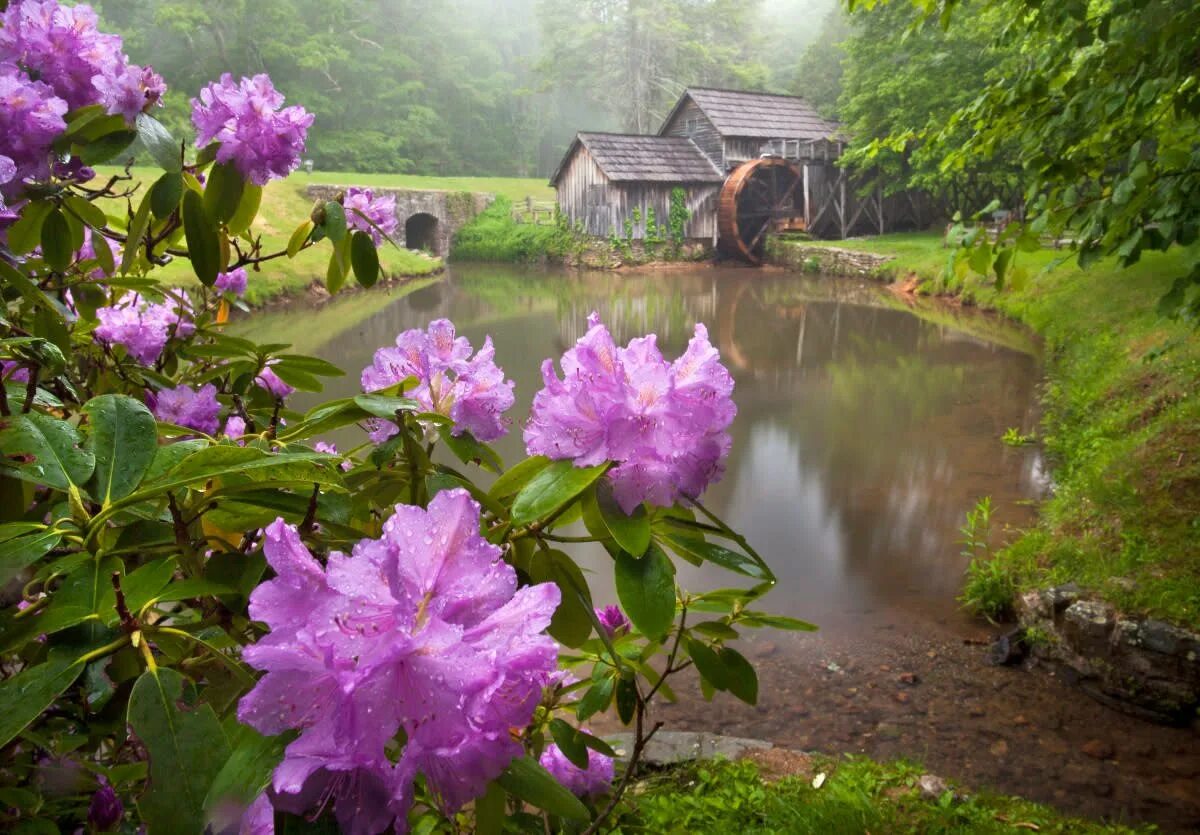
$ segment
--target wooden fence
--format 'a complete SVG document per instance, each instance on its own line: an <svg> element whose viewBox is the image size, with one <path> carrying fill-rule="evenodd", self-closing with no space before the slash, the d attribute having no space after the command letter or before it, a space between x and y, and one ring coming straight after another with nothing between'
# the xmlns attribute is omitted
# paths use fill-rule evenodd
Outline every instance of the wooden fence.
<svg viewBox="0 0 1200 835"><path fill-rule="evenodd" d="M513 202L511 215L513 220L518 223L526 223L538 225L553 225L555 221L555 211L558 204L554 201L538 201L528 196L523 202Z"/></svg>

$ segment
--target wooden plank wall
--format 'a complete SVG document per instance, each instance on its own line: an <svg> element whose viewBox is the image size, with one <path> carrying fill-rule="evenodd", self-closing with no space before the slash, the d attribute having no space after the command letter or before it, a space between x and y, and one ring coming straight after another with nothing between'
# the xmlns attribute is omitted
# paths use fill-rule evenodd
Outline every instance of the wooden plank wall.
<svg viewBox="0 0 1200 835"><path fill-rule="evenodd" d="M722 171L726 170L723 152L723 140L721 135L699 107L689 98L665 127L663 135L690 138L705 155ZM695 127L690 132L687 127L688 120L695 120Z"/></svg>

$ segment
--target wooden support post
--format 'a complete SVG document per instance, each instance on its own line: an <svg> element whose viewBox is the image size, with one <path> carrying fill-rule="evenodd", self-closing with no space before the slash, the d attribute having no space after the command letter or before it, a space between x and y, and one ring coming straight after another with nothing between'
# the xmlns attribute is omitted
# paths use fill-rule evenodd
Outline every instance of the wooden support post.
<svg viewBox="0 0 1200 835"><path fill-rule="evenodd" d="M802 167L804 191L803 200L805 230L811 232L810 184L809 179L809 164L806 162Z"/></svg>
<svg viewBox="0 0 1200 835"><path fill-rule="evenodd" d="M884 200L881 186L876 186L876 195L878 214L878 220L879 234L883 235L886 231L884 216Z"/></svg>
<svg viewBox="0 0 1200 835"><path fill-rule="evenodd" d="M848 232L846 218L847 209L846 200L846 181L845 170L839 172L838 182L839 192L839 201L838 210L840 225L840 238L845 239Z"/></svg>

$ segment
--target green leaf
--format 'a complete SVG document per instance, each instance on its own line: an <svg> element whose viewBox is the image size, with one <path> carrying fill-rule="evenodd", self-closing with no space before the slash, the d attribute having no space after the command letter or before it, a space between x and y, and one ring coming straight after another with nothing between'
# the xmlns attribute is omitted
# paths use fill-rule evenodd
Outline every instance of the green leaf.
<svg viewBox="0 0 1200 835"><path fill-rule="evenodd" d="M662 542L685 559L692 558L707 561L731 571L756 579L771 579L759 563L751 557L731 550L722 546L672 530L672 532L659 535Z"/></svg>
<svg viewBox="0 0 1200 835"><path fill-rule="evenodd" d="M325 279L325 285L326 289L331 295L337 293L343 285L346 277L346 273L345 266L341 257L339 249L335 244L328 263Z"/></svg>
<svg viewBox="0 0 1200 835"><path fill-rule="evenodd" d="M286 250L288 259L295 258L309 238L314 228L314 223L310 220L306 220L295 229L290 237Z"/></svg>
<svg viewBox="0 0 1200 835"><path fill-rule="evenodd" d="M139 113L136 120L136 130L139 143L163 171L177 173L182 170L182 146L158 120L146 113Z"/></svg>
<svg viewBox="0 0 1200 835"><path fill-rule="evenodd" d="M585 806L568 790L560 784L533 758L526 756L513 761L497 781L508 792L536 807L559 817L580 821L588 821L590 816Z"/></svg>
<svg viewBox="0 0 1200 835"><path fill-rule="evenodd" d="M744 610L738 616L738 620L745 625L758 628L773 628L788 631L800 631L809 632L818 631L819 627L811 623L794 618Z"/></svg>
<svg viewBox="0 0 1200 835"><path fill-rule="evenodd" d="M95 460L92 453L82 448L78 432L70 423L35 412L0 419L0 470L21 479L65 491L72 485L84 485L94 470Z"/></svg>
<svg viewBox="0 0 1200 835"><path fill-rule="evenodd" d="M458 435L453 434L453 427L447 426L439 426L438 431L441 439L460 461L469 464L474 463L489 471L496 473L502 472L503 464L499 456L492 447L477 440L468 432L464 431Z"/></svg>
<svg viewBox="0 0 1200 835"><path fill-rule="evenodd" d="M213 819L214 814L220 814L223 808L231 806L240 810L252 803L268 786L274 769L282 759L284 750L289 740L287 735L265 737L245 725L237 724L230 742L232 753L216 775L207 793L203 806L211 823L222 823ZM214 826L214 831L226 831L218 826Z"/></svg>
<svg viewBox="0 0 1200 835"><path fill-rule="evenodd" d="M183 194L183 178L181 173L168 171L159 177L151 188L149 195L152 214L159 219L165 219L178 207Z"/></svg>
<svg viewBox="0 0 1200 835"><path fill-rule="evenodd" d="M70 194L64 199L65 206L83 222L95 229L102 229L107 225L108 220L102 209L94 203L74 194Z"/></svg>
<svg viewBox="0 0 1200 835"><path fill-rule="evenodd" d="M636 683L632 678L628 679L623 678L618 680L616 687L615 700L618 718L625 725L629 725L635 716L637 704L637 688Z"/></svg>
<svg viewBox="0 0 1200 835"><path fill-rule="evenodd" d="M0 650L9 651L43 634L50 635L88 621L94 627L99 627L103 615L115 618L114 602L115 598L111 581L112 573L121 571L122 563L117 557L96 558L84 555L86 561L68 574L52 597L49 604L35 616L9 620L0 640Z"/></svg>
<svg viewBox="0 0 1200 835"><path fill-rule="evenodd" d="M126 243L124 247L120 269L121 274L127 274L135 264L150 222L151 206L151 200L148 192L143 198L129 225Z"/></svg>
<svg viewBox="0 0 1200 835"><path fill-rule="evenodd" d="M129 696L128 722L149 754L149 787L138 801L138 811L152 833L203 832L205 827L204 803L209 790L230 754L227 739L212 707L204 703L197 704L193 687L172 669L162 667L142 673Z"/></svg>
<svg viewBox="0 0 1200 835"><path fill-rule="evenodd" d="M606 471L607 465L582 468L574 467L571 461L555 461L539 472L520 490L513 502L511 522L515 525L525 525L549 515L571 501Z"/></svg>
<svg viewBox="0 0 1200 835"><path fill-rule="evenodd" d="M335 243L340 243L347 234L347 222L343 206L339 203L334 201L327 201L324 205L325 220L322 226L325 236Z"/></svg>
<svg viewBox="0 0 1200 835"><path fill-rule="evenodd" d="M61 210L55 209L45 219L41 228L40 241L42 249L42 257L50 268L57 271L65 270L71 263L74 251L71 245L71 234L67 218Z"/></svg>
<svg viewBox="0 0 1200 835"><path fill-rule="evenodd" d="M27 204L21 209L19 218L7 229L7 242L9 250L15 255L24 255L34 250L41 243L41 232L44 221L55 208L55 204L48 199Z"/></svg>
<svg viewBox="0 0 1200 835"><path fill-rule="evenodd" d="M688 653L700 675L716 690L724 691L729 689L728 669L722 663L718 652L702 642L689 638L686 643Z"/></svg>
<svg viewBox="0 0 1200 835"><path fill-rule="evenodd" d="M44 529L32 534L7 539L0 543L0 587L4 586L24 569L44 556L56 547L62 539L62 532L51 529Z"/></svg>
<svg viewBox="0 0 1200 835"><path fill-rule="evenodd" d="M602 480L597 483L592 495L588 497L596 503L599 514L606 528L620 547L635 557L640 557L646 552L651 540L651 527L649 518L644 505L639 504L632 514L627 515L614 498L610 480Z"/></svg>
<svg viewBox="0 0 1200 835"><path fill-rule="evenodd" d="M50 706L54 700L71 686L83 670L84 665L79 663L76 653L54 648L46 662L23 670L0 684L0 747L5 746Z"/></svg>
<svg viewBox="0 0 1200 835"><path fill-rule="evenodd" d="M337 467L331 466L329 456L319 453L272 453L252 447L216 445L206 447L183 458L178 465L156 481L145 481L134 495L139 498L210 480L236 476L255 482L268 481L336 485L342 483Z"/></svg>
<svg viewBox="0 0 1200 835"><path fill-rule="evenodd" d="M586 578L576 563L566 553L552 549L536 552L529 572L533 583L551 582L558 586L560 593L560 603L553 615L548 630L549 634L565 646L572 648L580 647L590 637L593 628L591 595Z"/></svg>
<svg viewBox="0 0 1200 835"><path fill-rule="evenodd" d="M576 709L577 718L582 722L594 715L607 709L612 700L615 684L613 677L605 677L591 686L577 704Z"/></svg>
<svg viewBox="0 0 1200 835"><path fill-rule="evenodd" d="M748 660L735 650L724 646L719 653L720 661L723 667L728 691L747 704L753 705L757 704L758 690L758 681L756 672Z"/></svg>
<svg viewBox="0 0 1200 835"><path fill-rule="evenodd" d="M190 260L195 274L205 286L213 286L221 269L221 259L220 242L212 220L205 209L205 198L190 189L184 193L182 204L182 215Z"/></svg>
<svg viewBox="0 0 1200 835"><path fill-rule="evenodd" d="M235 212L228 222L228 228L230 236L237 236L248 230L256 217L261 204L263 193L263 187L252 183L245 183L242 195Z"/></svg>
<svg viewBox="0 0 1200 835"><path fill-rule="evenodd" d="M623 551L618 554L615 564L616 589L620 603L633 624L646 636L656 639L664 638L674 621L676 598L673 564L658 546L650 546L642 558L634 557Z"/></svg>
<svg viewBox="0 0 1200 835"><path fill-rule="evenodd" d="M506 797L503 789L496 781L488 784L487 789L482 797L476 799L474 803L475 821L474 835L501 835L506 817Z"/></svg>
<svg viewBox="0 0 1200 835"><path fill-rule="evenodd" d="M549 724L549 729L556 744L569 761L580 769L586 769L588 765L588 750L578 730L560 718L554 718Z"/></svg>
<svg viewBox="0 0 1200 835"><path fill-rule="evenodd" d="M380 272L380 265L378 255L373 240L367 233L360 231L355 231L351 237L350 258L355 278L361 286L368 288L373 286L378 280Z"/></svg>
<svg viewBox="0 0 1200 835"><path fill-rule="evenodd" d="M210 171L206 182L203 203L204 209L211 221L218 222L228 221L236 214L245 186L245 182L233 162L216 163Z"/></svg>
<svg viewBox="0 0 1200 835"><path fill-rule="evenodd" d="M549 459L543 456L533 456L522 461L506 471L497 479L488 492L495 498L502 499L516 494L533 478L551 463Z"/></svg>
<svg viewBox="0 0 1200 835"><path fill-rule="evenodd" d="M82 408L89 418L90 430L87 447L95 457L95 468L90 488L91 495L105 507L135 490L156 456L157 448L156 420L144 403L124 395L109 394L92 399Z"/></svg>
<svg viewBox="0 0 1200 835"><path fill-rule="evenodd" d="M80 148L77 155L85 165L95 165L107 162L127 151L138 137L137 131L129 128L123 128L90 140Z"/></svg>
<svg viewBox="0 0 1200 835"><path fill-rule="evenodd" d="M373 394L356 395L353 399L355 405L374 416L388 418L396 418L397 412L408 411L414 411L420 408L420 404L410 398Z"/></svg>

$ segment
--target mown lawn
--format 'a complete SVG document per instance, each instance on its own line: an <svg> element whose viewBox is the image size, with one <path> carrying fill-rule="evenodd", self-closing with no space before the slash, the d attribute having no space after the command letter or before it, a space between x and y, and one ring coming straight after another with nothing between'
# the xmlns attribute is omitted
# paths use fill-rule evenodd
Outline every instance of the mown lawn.
<svg viewBox="0 0 1200 835"><path fill-rule="evenodd" d="M1095 591L1125 611L1161 617L1193 628L1200 619L1200 385L1200 333L1190 324L1161 317L1157 311L1158 301L1193 256L1188 252L1149 253L1135 266L1123 270L1110 260L1081 271L1068 250L1046 250L1017 256L1024 274L1016 284L999 291L982 276L947 271L951 251L942 247L941 236L924 234L838 242L833 244L896 256L884 269L895 278L917 277L921 292L949 294L970 303L998 310L1029 325L1046 340L1045 410L1040 439L1053 465L1054 492L1042 507L1040 524L999 551L992 562L973 571L965 598L986 612L997 615L1022 589L1072 581Z"/></svg>

